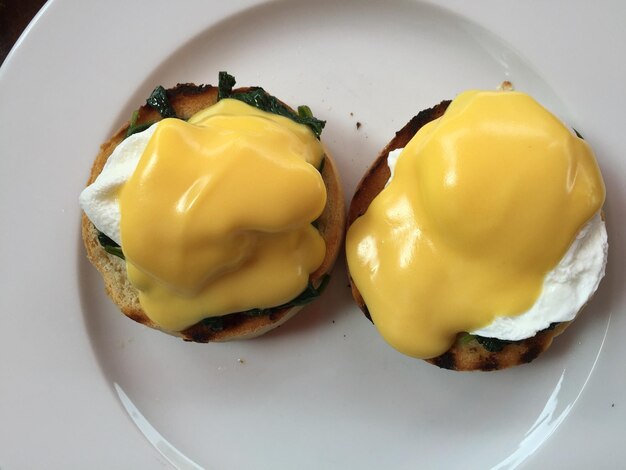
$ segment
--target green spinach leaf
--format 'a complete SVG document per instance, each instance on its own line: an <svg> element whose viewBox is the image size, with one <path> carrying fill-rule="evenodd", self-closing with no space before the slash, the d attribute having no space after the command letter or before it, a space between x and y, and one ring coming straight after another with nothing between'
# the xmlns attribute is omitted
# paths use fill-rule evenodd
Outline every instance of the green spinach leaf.
<svg viewBox="0 0 626 470"><path fill-rule="evenodd" d="M305 305L311 302L318 297L319 297L327 285L330 278L330 275L325 275L322 279L320 286L316 288L309 282L305 290L292 300L286 303L276 307L262 309L256 308L240 313L247 316L258 316L269 315L281 309ZM209 327L214 331L222 331L224 328L224 321L229 315L225 315L223 316L209 317L202 320L201 323Z"/></svg>
<svg viewBox="0 0 626 470"><path fill-rule="evenodd" d="M227 98L236 99L264 111L272 113L286 117L300 124L303 124L309 127L318 139L320 136L325 125L325 121L320 120L314 117L308 106L300 106L297 113L290 109L276 98L268 93L262 87L251 87L248 91L240 93L233 93L232 90L236 82L234 77L226 72L220 72L218 86L218 99L222 99Z"/></svg>
<svg viewBox="0 0 626 470"><path fill-rule="evenodd" d="M97 237L100 244L106 252L113 255L125 260L125 257L123 253L122 249L119 244L118 244L102 232L98 231Z"/></svg>
<svg viewBox="0 0 626 470"><path fill-rule="evenodd" d="M153 108L158 111L162 118L176 117L176 114L170 103L167 95L167 91L160 84L153 91L147 100L147 104Z"/></svg>
<svg viewBox="0 0 626 470"><path fill-rule="evenodd" d="M137 124L139 113L138 109L132 113L130 122L129 127L126 133L126 137L145 130L149 127L154 123L152 121L140 124Z"/></svg>
<svg viewBox="0 0 626 470"><path fill-rule="evenodd" d="M224 318L223 316L220 316L216 317L209 317L202 320L201 323L208 327L214 331L222 331L224 328Z"/></svg>
<svg viewBox="0 0 626 470"><path fill-rule="evenodd" d="M286 303L276 307L261 309L252 309L241 313L250 316L254 316L269 315L275 311L287 308L306 305L321 295L329 281L330 277L329 275L325 275L322 279L319 287L315 288L311 282L309 282L306 288L297 297Z"/></svg>
<svg viewBox="0 0 626 470"><path fill-rule="evenodd" d="M231 75L224 71L220 71L218 75L218 101L222 99L227 98L231 95L233 88L236 82L235 78Z"/></svg>
<svg viewBox="0 0 626 470"><path fill-rule="evenodd" d="M476 335L475 337L476 341L484 347L487 351L492 352L498 352L502 350L506 345L511 343L511 341L503 340L497 338L489 337L485 337Z"/></svg>

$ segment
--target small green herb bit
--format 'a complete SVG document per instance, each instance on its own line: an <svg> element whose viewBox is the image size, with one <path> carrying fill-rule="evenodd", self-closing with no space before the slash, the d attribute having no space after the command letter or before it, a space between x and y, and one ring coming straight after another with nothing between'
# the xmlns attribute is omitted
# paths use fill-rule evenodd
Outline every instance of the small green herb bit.
<svg viewBox="0 0 626 470"><path fill-rule="evenodd" d="M218 101L222 99L227 98L231 95L233 88L236 82L235 78L231 75L224 71L220 71L218 75Z"/></svg>
<svg viewBox="0 0 626 470"><path fill-rule="evenodd" d="M121 247L114 241L102 232L98 231L97 237L100 244L106 252L113 255L125 260L125 256L124 255Z"/></svg>
<svg viewBox="0 0 626 470"><path fill-rule="evenodd" d="M502 350L505 346L512 342L511 341L503 340L497 338L489 337L484 337L476 335L475 337L476 341L484 347L487 351L492 352L498 352Z"/></svg>
<svg viewBox="0 0 626 470"><path fill-rule="evenodd" d="M202 320L202 324L208 326L211 330L216 331L222 331L224 328L223 319L222 315L217 317L209 317Z"/></svg>
<svg viewBox="0 0 626 470"><path fill-rule="evenodd" d="M321 294L325 289L330 279L330 275L325 275L322 279L319 286L316 289L310 281L304 291L299 294L295 299L288 303L289 306L299 306L308 304L321 295Z"/></svg>
<svg viewBox="0 0 626 470"><path fill-rule="evenodd" d="M302 118L309 118L313 117L312 111L311 111L310 107L309 107L305 105L302 105L298 107L298 115Z"/></svg>
<svg viewBox="0 0 626 470"><path fill-rule="evenodd" d="M463 333L459 338L459 340L458 340L460 344L464 345L470 342L475 339L475 336L468 333Z"/></svg>
<svg viewBox="0 0 626 470"><path fill-rule="evenodd" d="M159 112L162 118L176 117L176 114L169 101L165 88L159 85L153 91L147 100L147 104Z"/></svg>
<svg viewBox="0 0 626 470"><path fill-rule="evenodd" d="M126 133L126 138L136 133L142 132L153 124L153 122L148 122L141 124L137 124L139 113L138 109L132 113L130 122L129 127Z"/></svg>

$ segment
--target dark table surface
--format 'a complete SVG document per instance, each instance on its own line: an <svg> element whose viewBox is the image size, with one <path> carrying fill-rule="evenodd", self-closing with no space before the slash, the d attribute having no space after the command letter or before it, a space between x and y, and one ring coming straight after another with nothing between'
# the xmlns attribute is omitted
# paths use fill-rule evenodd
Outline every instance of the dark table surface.
<svg viewBox="0 0 626 470"><path fill-rule="evenodd" d="M35 15L41 8L45 4L45 0L0 0L0 65L3 63L7 55L23 31Z"/></svg>

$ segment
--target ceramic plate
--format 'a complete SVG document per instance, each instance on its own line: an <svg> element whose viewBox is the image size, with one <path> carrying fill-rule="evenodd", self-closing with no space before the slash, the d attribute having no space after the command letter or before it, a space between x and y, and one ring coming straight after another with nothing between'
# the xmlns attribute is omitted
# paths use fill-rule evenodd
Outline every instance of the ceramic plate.
<svg viewBox="0 0 626 470"><path fill-rule="evenodd" d="M187 1L184 6L165 1L147 2L56 0L49 3L28 28L0 70L0 257L0 377L0 467L6 470L37 467L58 468L365 469L565 467L618 467L624 462L623 427L626 420L624 241L626 169L623 156L626 34L622 23L626 9L618 0L599 5L581 1L519 2L450 0L433 3L414 1ZM338 163L348 199L359 178L390 137L418 111L469 88L496 88L504 79L531 94L580 131L596 150L607 188L606 210L611 248L606 279L584 314L533 364L497 373L453 373L401 355L387 346L351 301L344 264L340 262L322 299L281 328L257 340L225 344L191 345L140 326L120 315L104 293L100 277L85 259L80 234L77 200L99 146L159 84L171 86L179 82L216 83L220 69L234 74L241 85L261 85L290 104L307 104L328 123L322 137Z"/></svg>

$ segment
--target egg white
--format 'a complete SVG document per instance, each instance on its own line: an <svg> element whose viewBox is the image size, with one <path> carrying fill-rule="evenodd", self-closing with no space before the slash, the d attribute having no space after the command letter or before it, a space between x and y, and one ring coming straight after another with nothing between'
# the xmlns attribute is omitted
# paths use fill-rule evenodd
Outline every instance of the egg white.
<svg viewBox="0 0 626 470"><path fill-rule="evenodd" d="M130 177L134 172L143 153L152 135L156 129L156 123L145 130L129 136L118 145L109 157L101 172L93 183L84 189L79 196L79 205L96 228L121 246L120 223L120 211L118 199L118 193L121 187Z"/></svg>

